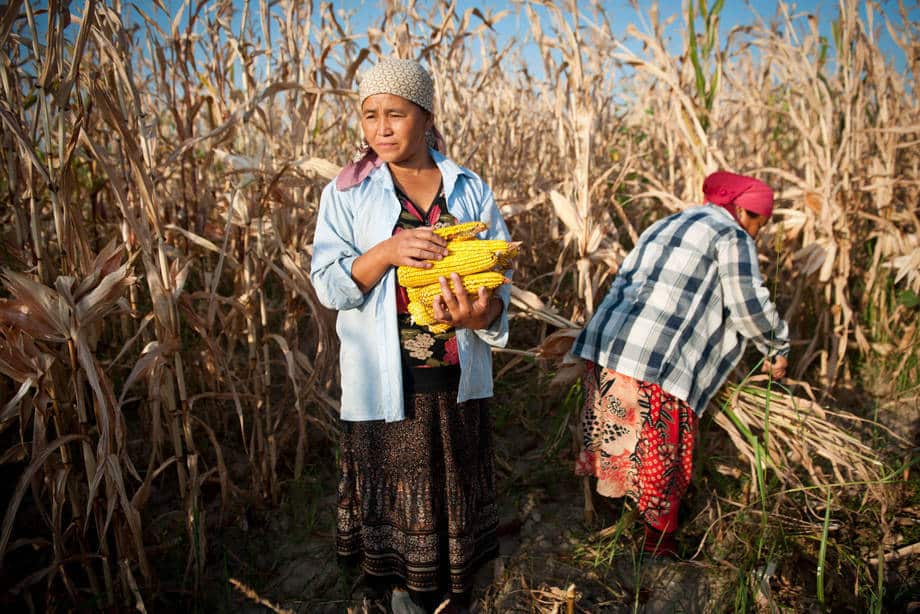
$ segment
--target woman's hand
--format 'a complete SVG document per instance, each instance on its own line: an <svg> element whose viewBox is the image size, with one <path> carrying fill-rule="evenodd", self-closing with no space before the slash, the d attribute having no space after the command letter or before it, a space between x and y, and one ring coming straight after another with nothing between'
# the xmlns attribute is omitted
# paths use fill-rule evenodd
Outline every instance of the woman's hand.
<svg viewBox="0 0 920 614"><path fill-rule="evenodd" d="M353 261L351 272L352 278L363 293L369 292L392 266L406 265L426 269L434 266L427 260L441 260L447 253L446 240L435 233L428 227L415 228L417 229L399 231L389 238L379 243Z"/></svg>
<svg viewBox="0 0 920 614"><path fill-rule="evenodd" d="M455 272L451 274L452 289L445 276L440 277L441 295L436 297L432 300L434 317L440 322L452 324L455 328L480 329L488 328L501 313L504 306L500 298L492 296L491 291L484 287L479 288L477 298L472 302L464 287L461 276Z"/></svg>
<svg viewBox="0 0 920 614"><path fill-rule="evenodd" d="M409 266L426 269L434 265L428 260L440 260L449 253L446 247L447 241L432 231L431 227L421 227L409 230L401 230L387 240L388 258L390 264L394 266Z"/></svg>
<svg viewBox="0 0 920 614"><path fill-rule="evenodd" d="M774 379L781 379L785 376L788 365L788 361L786 357L782 356L775 356L772 361L769 359L765 359L763 364L762 371L770 375Z"/></svg>

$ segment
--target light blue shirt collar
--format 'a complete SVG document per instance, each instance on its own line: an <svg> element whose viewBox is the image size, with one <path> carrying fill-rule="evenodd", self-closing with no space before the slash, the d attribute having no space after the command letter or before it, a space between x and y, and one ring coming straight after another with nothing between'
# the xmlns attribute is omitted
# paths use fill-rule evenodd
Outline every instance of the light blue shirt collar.
<svg viewBox="0 0 920 614"><path fill-rule="evenodd" d="M469 170L462 167L446 157L441 153L433 148L429 148L429 153L441 172L445 196L449 201L454 191L459 177L464 176L470 179L475 177ZM384 163L382 166L372 172L369 176L370 181L379 182L383 188L389 191L395 191L392 179L392 175L389 171L388 164ZM388 172L380 172L381 168L386 168Z"/></svg>

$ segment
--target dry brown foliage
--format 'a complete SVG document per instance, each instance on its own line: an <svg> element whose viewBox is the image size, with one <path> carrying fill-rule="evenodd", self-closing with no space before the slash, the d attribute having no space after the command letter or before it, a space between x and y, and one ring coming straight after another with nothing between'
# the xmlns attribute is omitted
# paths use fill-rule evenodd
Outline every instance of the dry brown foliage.
<svg viewBox="0 0 920 614"><path fill-rule="evenodd" d="M88 590L106 605L129 603L142 610L156 579L147 557L149 503L154 484L181 510L188 543L186 573L197 585L206 561L208 530L244 501L278 502L284 480L303 475L310 444L335 435L335 318L319 305L307 275L314 218L321 189L352 154L356 73L389 53L423 59L436 79L438 119L453 158L478 172L493 186L514 234L525 246L515 281L518 322L549 306L529 347L557 327L578 326L592 311L623 256L650 220L698 199L702 178L718 167L759 174L777 186L782 200L774 243L780 250L763 267L794 328L797 376L824 390L854 383L856 361L887 356L891 381L918 376L918 309L897 297L920 292L918 45L918 25L868 6L868 22L859 16L856 1L842 0L835 40L823 40L813 19L782 4L771 25L758 19L731 32L703 57L708 81L702 91L687 56L670 54L657 8L645 12L646 25L615 38L614 19L595 3L523 3L519 14L528 22L542 67L535 71L521 41L497 38L493 26L509 14L447 4L391 3L367 32L354 31L347 10L290 0L188 2L173 16L159 1L150 4L13 0L0 9L0 107L3 297L0 306L0 459L20 475L3 515L0 555L6 566L19 549L34 549L44 564L17 575L8 590L30 601L30 586L43 585L76 601ZM887 29L906 56L907 67L898 71L877 43L879 26ZM219 493L218 519L207 502L206 491Z"/></svg>

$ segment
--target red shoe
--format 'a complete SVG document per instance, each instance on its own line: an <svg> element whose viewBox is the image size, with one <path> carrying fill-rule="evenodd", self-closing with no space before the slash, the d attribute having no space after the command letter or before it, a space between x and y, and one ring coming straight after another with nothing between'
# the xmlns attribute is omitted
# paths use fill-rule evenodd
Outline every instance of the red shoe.
<svg viewBox="0 0 920 614"><path fill-rule="evenodd" d="M645 533L644 538L643 551L657 557L673 559L678 559L677 544L671 532L667 533L663 533L646 524L644 528Z"/></svg>

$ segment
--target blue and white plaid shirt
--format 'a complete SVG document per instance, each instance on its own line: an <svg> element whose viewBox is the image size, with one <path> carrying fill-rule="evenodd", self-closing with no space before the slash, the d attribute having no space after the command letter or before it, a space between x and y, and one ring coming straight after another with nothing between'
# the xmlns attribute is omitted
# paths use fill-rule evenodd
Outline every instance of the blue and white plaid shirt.
<svg viewBox="0 0 920 614"><path fill-rule="evenodd" d="M571 353L628 376L659 385L666 392L689 403L699 416L741 357L748 339L767 357L789 354L788 328L769 297L758 268L755 240L721 207L709 205L691 207L659 221L645 231L624 262L604 300L573 345Z"/></svg>

